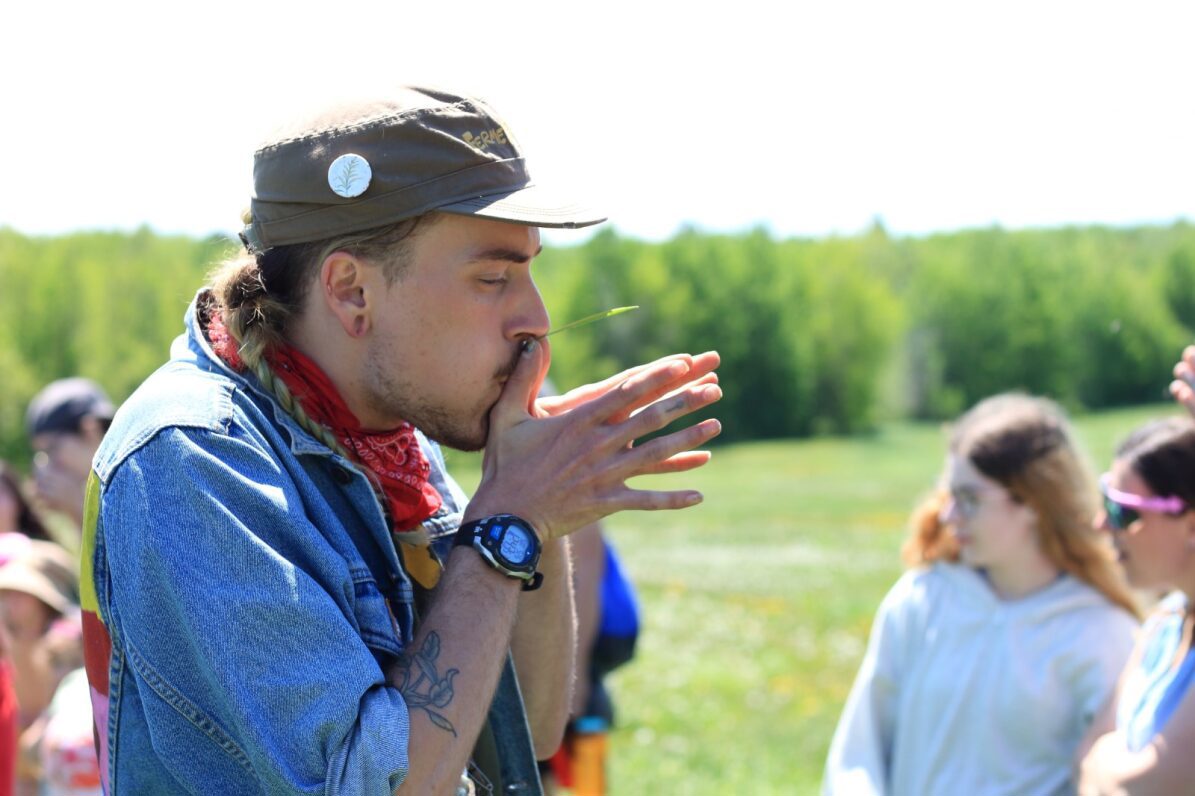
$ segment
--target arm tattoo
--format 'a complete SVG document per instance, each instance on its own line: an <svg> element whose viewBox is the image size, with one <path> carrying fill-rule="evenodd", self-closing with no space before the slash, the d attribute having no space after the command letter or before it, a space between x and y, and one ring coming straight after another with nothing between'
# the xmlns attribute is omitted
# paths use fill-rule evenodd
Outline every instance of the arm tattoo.
<svg viewBox="0 0 1195 796"><path fill-rule="evenodd" d="M412 654L404 654L399 664L403 676L399 689L409 709L419 708L425 711L432 723L456 737L457 733L452 723L434 708L444 709L454 699L453 680L460 670L453 668L448 670L442 679L439 675L436 664L440 651L440 640L438 634L432 630L425 639L419 651Z"/></svg>

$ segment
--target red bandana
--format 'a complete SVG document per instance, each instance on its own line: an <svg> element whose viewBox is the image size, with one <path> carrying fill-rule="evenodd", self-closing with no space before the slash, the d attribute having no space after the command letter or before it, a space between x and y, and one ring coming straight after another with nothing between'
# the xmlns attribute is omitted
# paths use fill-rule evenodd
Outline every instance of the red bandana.
<svg viewBox="0 0 1195 796"><path fill-rule="evenodd" d="M328 428L349 452L375 475L388 505L393 530L398 533L413 531L440 508L443 498L429 482L430 465L419 446L414 426L404 421L395 430L372 432L363 429L332 383L316 363L296 349L286 344L267 353L266 359L276 377L281 379L312 420ZM213 311L206 328L214 352L233 369L244 370L236 341L229 333L220 314Z"/></svg>

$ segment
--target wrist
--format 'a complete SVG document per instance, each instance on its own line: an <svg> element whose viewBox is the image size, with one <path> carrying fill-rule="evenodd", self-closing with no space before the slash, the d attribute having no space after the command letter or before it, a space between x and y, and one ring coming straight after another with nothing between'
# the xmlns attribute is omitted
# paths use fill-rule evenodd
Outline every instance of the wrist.
<svg viewBox="0 0 1195 796"><path fill-rule="evenodd" d="M535 590L542 584L543 576L537 569L542 549L542 544L533 526L523 518L510 514L496 514L464 522L453 539L453 545L474 549L488 565L505 576L522 581L524 590Z"/></svg>

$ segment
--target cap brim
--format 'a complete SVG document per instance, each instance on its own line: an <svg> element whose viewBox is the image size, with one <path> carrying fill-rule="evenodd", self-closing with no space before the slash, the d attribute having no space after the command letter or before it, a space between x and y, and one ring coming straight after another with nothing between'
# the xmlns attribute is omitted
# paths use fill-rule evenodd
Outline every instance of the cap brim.
<svg viewBox="0 0 1195 796"><path fill-rule="evenodd" d="M536 185L530 185L513 192L472 198L435 208L439 211L457 214L470 215L532 226L555 228L577 228L589 226L606 221L605 215L589 207L566 200Z"/></svg>
<svg viewBox="0 0 1195 796"><path fill-rule="evenodd" d="M71 601L59 592L47 578L39 573L9 564L5 566L6 572L0 574L0 590L7 590L21 592L35 597L59 613L66 613L71 605Z"/></svg>

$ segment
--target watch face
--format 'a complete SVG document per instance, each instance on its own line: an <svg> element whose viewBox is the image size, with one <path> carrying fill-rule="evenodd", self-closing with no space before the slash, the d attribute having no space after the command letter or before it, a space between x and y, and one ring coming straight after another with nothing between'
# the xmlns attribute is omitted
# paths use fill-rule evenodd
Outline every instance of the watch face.
<svg viewBox="0 0 1195 796"><path fill-rule="evenodd" d="M514 565L523 564L529 556L530 550L530 545L524 529L518 526L509 525L504 529L498 553L505 559Z"/></svg>

